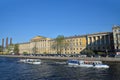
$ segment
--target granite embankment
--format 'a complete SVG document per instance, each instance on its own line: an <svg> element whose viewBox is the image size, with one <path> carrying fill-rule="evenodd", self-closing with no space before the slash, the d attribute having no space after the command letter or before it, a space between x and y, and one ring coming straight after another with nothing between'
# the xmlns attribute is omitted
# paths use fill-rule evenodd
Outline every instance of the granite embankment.
<svg viewBox="0 0 120 80"><path fill-rule="evenodd" d="M54 56L56 57L52 56L30 56L16 55L0 55L0 57L5 57L18 58L33 58L42 59L55 60L67 60L71 59L84 60L90 60L88 61L93 60L105 61L110 62L120 62L120 58L104 57L97 57L99 58L91 57L58 57Z"/></svg>

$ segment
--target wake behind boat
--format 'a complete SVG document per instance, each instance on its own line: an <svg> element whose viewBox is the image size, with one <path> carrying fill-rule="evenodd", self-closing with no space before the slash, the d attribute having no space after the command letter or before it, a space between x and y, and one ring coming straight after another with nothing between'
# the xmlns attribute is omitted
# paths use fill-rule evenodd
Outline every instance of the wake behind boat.
<svg viewBox="0 0 120 80"><path fill-rule="evenodd" d="M32 64L41 64L41 60L39 59L20 59L19 63L20 62Z"/></svg>
<svg viewBox="0 0 120 80"><path fill-rule="evenodd" d="M74 66L87 67L100 68L109 68L109 66L105 64L102 63L102 61L91 61L77 60L68 60L67 63L69 65Z"/></svg>

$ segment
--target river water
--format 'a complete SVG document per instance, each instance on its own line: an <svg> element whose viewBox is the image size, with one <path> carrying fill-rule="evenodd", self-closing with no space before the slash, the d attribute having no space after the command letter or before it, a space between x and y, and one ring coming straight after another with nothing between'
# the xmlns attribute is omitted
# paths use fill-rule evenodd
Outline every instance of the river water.
<svg viewBox="0 0 120 80"><path fill-rule="evenodd" d="M19 61L19 58L8 58L0 57L0 80L120 80L120 63L109 63L105 62L111 67L108 69L103 69L89 68L75 67L71 67L65 64L66 61L54 60L42 60L42 64L38 65L34 65L17 62Z"/></svg>

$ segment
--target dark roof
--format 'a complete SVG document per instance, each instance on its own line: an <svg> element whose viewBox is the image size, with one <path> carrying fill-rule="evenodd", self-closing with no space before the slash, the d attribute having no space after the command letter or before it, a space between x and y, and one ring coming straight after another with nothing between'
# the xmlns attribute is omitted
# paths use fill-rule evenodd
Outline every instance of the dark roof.
<svg viewBox="0 0 120 80"><path fill-rule="evenodd" d="M73 36L65 37L65 39L69 39L74 38L86 37L88 35L77 35Z"/></svg>
<svg viewBox="0 0 120 80"><path fill-rule="evenodd" d="M106 34L112 34L114 32L99 32L97 33L87 34L87 36L94 35Z"/></svg>
<svg viewBox="0 0 120 80"><path fill-rule="evenodd" d="M20 44L29 44L31 42L24 42L22 43L17 43Z"/></svg>

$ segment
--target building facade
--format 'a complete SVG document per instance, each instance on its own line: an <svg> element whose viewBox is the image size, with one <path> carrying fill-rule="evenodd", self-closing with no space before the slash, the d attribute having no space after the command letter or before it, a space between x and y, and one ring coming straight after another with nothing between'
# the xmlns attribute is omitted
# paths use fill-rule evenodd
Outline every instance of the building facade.
<svg viewBox="0 0 120 80"><path fill-rule="evenodd" d="M76 36L66 37L65 40L69 45L67 47L63 49L63 53L68 54L78 54L86 48L86 35L82 35L84 36Z"/></svg>
<svg viewBox="0 0 120 80"><path fill-rule="evenodd" d="M57 50L52 47L53 43L54 45L55 40L53 39L48 38L40 36L37 36L33 38L29 41L31 42L24 43L20 43L19 46L19 50L20 54L22 54L26 52L27 53L34 54L32 53L42 54L44 53L53 54L57 53ZM70 37L65 37L65 42L69 43L67 44L69 45L63 48L62 49L62 53L67 54L79 53L84 49L86 48L86 36L74 36Z"/></svg>
<svg viewBox="0 0 120 80"><path fill-rule="evenodd" d="M25 42L27 43L19 43L19 53L21 53L21 54L25 52L30 53L30 42Z"/></svg>
<svg viewBox="0 0 120 80"><path fill-rule="evenodd" d="M28 53L32 54L37 53L37 54L40 53L38 54L45 53L49 53L50 51L50 38L48 38L41 36L37 36L33 38L29 41L31 42L23 43L21 43L20 42L19 47L20 52L19 50L20 54L21 54L25 52Z"/></svg>
<svg viewBox="0 0 120 80"><path fill-rule="evenodd" d="M116 52L119 51L120 53L120 26L114 25L112 29L113 33L114 44L114 48Z"/></svg>
<svg viewBox="0 0 120 80"><path fill-rule="evenodd" d="M110 52L112 52L120 50L120 26L113 26L112 30L114 31L112 32L102 32L98 33L90 34L79 36L77 36L65 37L64 41L69 44L65 47L61 49L61 52L64 54L79 54L83 51L87 49L95 51ZM44 53L51 54L56 54L57 52L57 50L51 46L54 44L55 40L56 39L53 39L41 36L37 36L33 38L28 42L26 43L20 43L19 46L19 50L21 54L25 52L32 54L34 53L41 54L46 54Z"/></svg>
<svg viewBox="0 0 120 80"><path fill-rule="evenodd" d="M112 32L101 32L103 33L99 33L89 34L87 36L87 49L93 50L96 51L100 51L104 52L109 51L113 51L114 50L113 41L113 36Z"/></svg>

